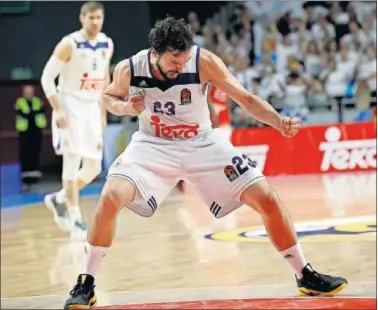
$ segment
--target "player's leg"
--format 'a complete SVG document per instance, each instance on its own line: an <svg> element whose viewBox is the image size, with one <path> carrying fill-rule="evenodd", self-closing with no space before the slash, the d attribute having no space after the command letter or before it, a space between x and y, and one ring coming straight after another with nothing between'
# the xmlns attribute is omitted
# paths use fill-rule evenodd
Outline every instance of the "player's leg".
<svg viewBox="0 0 378 310"><path fill-rule="evenodd" d="M89 184L101 173L102 167L102 162L100 159L90 158L83 158L82 162L82 166L79 171L78 174L78 186L79 190L83 189L84 188Z"/></svg>
<svg viewBox="0 0 378 310"><path fill-rule="evenodd" d="M240 200L242 203L248 205L260 214L264 223L267 233L273 245L295 272L300 295L315 295L332 296L344 289L347 285L347 281L340 277L333 277L315 272L305 258L294 227L292 220L288 211L276 192L268 182L264 179L250 186L241 193Z"/></svg>
<svg viewBox="0 0 378 310"><path fill-rule="evenodd" d="M64 231L69 231L71 226L70 225L69 216L68 218L65 196L59 195L57 191L53 193L47 194L44 198L45 205L53 212L54 216L54 220L58 227ZM62 155L67 148L67 144L63 143L64 139L64 131L57 127L53 111L52 116L51 128L52 132L52 139L54 150L57 155Z"/></svg>
<svg viewBox="0 0 378 310"><path fill-rule="evenodd" d="M71 297L66 302L65 309L89 308L95 306L96 298L94 292L94 279L107 252L112 243L116 226L116 220L120 210L125 207L143 216L152 216L158 207L178 181L180 170L180 161L170 156L166 148L162 149L157 145L146 142L137 142L133 141L124 152L118 157L109 170L108 177L103 189L97 206L93 213L89 224L87 242L85 246L85 255L84 268L78 279L74 288L70 293Z"/></svg>
<svg viewBox="0 0 378 310"><path fill-rule="evenodd" d="M94 278L97 273L102 262L113 240L116 227L117 217L121 209L133 200L136 191L133 184L125 178L117 177L109 177L104 186L98 202L97 206L92 215L88 227L88 231L87 242L84 249L85 253L84 264L82 272L78 277L77 282L70 294L70 298L65 303L64 309L85 309L95 307L97 300L94 289Z"/></svg>
<svg viewBox="0 0 378 310"><path fill-rule="evenodd" d="M77 220L81 223L81 215L79 207L79 195L77 175L79 170L81 159L79 155L70 153L64 153L62 156L62 190L65 193L63 198L56 193L47 194L44 199L46 205L53 213L55 222L59 228L65 231L71 231L75 222L70 220L70 216L72 215L72 219Z"/></svg>
<svg viewBox="0 0 378 310"><path fill-rule="evenodd" d="M82 166L79 170L80 164L80 155L68 154L63 156L63 166L62 189L56 193L46 195L45 200L50 209L54 211L54 218L59 227L64 230L70 230L72 239L85 240L87 226L82 216L79 206L79 192L96 178L101 172L101 160L93 158L82 158ZM69 216L66 215L66 207ZM76 172L72 170L75 166Z"/></svg>
<svg viewBox="0 0 378 310"><path fill-rule="evenodd" d="M217 142L207 147L200 148L185 162L185 169L187 173L188 183L193 186L209 207L211 212L218 218L222 217L244 204L249 206L260 213L271 241L276 248L293 269L298 277L303 279L298 281L298 286L303 293L310 293L326 295L332 295L342 290L346 285L346 280L338 277L327 277L313 272L311 268L307 263L302 252L291 218L277 194L269 185L259 169L246 155L242 154L228 142L218 138L214 138Z"/></svg>
<svg viewBox="0 0 378 310"><path fill-rule="evenodd" d="M78 154L83 158L82 167L79 172L78 179L78 186L79 190L83 189L95 179L101 172L101 171L103 136L102 127L101 112L97 102L89 103L84 103L74 100L75 106L75 114L72 107L70 111L69 109L70 127L65 131L66 139L68 137L71 150ZM56 193L57 202L64 203L66 198L66 193L63 187L61 190Z"/></svg>

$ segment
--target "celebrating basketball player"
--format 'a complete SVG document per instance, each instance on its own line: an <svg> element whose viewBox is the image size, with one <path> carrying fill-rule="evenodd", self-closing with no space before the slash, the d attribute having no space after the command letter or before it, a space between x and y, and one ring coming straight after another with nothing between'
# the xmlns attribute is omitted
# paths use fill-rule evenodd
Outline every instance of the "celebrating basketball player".
<svg viewBox="0 0 378 310"><path fill-rule="evenodd" d="M106 110L101 107L101 93L110 82L109 65L113 50L113 41L101 31L104 20L104 6L98 2L87 2L81 6L80 19L83 28L66 36L59 42L44 69L41 81L45 93L53 109L52 125L53 141L55 152L63 157L62 177L63 189L56 193L46 195L45 200L46 205L54 214L54 220L61 229L70 231L72 239L79 240L86 240L87 229L79 207L79 190L91 182L101 171L103 129L106 124ZM59 76L58 91L54 81ZM79 169L82 161L82 167Z"/></svg>
<svg viewBox="0 0 378 310"><path fill-rule="evenodd" d="M292 222L287 210L262 173L248 157L237 150L227 139L221 138L211 126L204 88L210 83L224 92L252 116L276 129L288 138L294 137L300 128L300 120L296 118L283 118L264 100L246 91L216 55L193 44L193 32L184 21L169 17L156 23L149 36L150 49L144 50L117 65L113 81L105 91L103 101L108 111L117 115L139 115L140 126L127 148L115 161L109 171L107 180L89 226L87 242L85 246L85 261L84 268L65 305L65 309L78 308L90 308L96 304L94 282L101 263L113 241L118 214L124 206L144 217L152 216L177 182L182 179L198 193L216 218L221 218L244 204L260 214L273 245L291 267L296 276L296 282L301 294L331 296L341 291L347 284L346 279L321 274L315 271L305 259Z"/></svg>

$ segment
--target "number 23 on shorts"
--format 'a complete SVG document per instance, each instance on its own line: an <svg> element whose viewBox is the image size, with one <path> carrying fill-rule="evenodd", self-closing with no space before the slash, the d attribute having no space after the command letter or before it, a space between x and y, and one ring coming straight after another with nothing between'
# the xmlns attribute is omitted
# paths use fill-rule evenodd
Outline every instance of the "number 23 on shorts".
<svg viewBox="0 0 378 310"><path fill-rule="evenodd" d="M243 156L234 156L232 159L232 165L229 165L224 168L224 172L226 176L229 180L231 182L233 181L246 172L251 168L256 168L256 164L247 156L243 154L241 155Z"/></svg>

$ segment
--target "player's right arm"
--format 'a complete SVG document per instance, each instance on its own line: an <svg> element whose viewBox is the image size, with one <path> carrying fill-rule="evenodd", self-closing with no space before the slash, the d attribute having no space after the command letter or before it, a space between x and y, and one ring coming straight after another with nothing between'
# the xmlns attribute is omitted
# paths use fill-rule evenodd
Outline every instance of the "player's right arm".
<svg viewBox="0 0 378 310"><path fill-rule="evenodd" d="M63 108L58 98L57 93L55 82L56 77L59 75L70 58L72 53L72 43L69 38L65 37L59 42L55 48L53 53L44 68L41 79L41 84L45 94L54 112L57 123L60 128L65 128L67 125L67 118Z"/></svg>
<svg viewBox="0 0 378 310"><path fill-rule="evenodd" d="M141 114L144 110L144 99L145 95L140 92L133 94L129 95L129 91L131 78L131 71L128 58L127 60L124 60L117 64L113 74L113 80L111 84L107 87L103 93L102 99L102 103L105 108L111 113L119 116L126 115L137 115Z"/></svg>

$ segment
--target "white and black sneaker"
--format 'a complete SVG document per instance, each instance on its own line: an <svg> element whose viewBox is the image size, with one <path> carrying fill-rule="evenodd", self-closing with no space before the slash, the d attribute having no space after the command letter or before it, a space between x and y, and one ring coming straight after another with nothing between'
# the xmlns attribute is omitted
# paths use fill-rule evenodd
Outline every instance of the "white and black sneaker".
<svg viewBox="0 0 378 310"><path fill-rule="evenodd" d="M70 231L71 229L71 225L70 220L68 216L67 207L66 203L59 203L56 198L56 193L51 193L53 194L47 194L44 198L44 202L48 209L53 212L54 216L54 220L57 225L61 230L66 231Z"/></svg>
<svg viewBox="0 0 378 310"><path fill-rule="evenodd" d="M71 223L71 240L78 241L86 241L87 237L87 225L84 220L78 221L77 220Z"/></svg>

